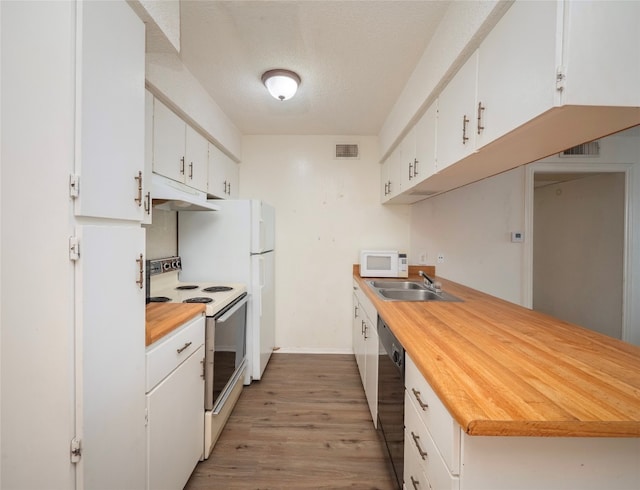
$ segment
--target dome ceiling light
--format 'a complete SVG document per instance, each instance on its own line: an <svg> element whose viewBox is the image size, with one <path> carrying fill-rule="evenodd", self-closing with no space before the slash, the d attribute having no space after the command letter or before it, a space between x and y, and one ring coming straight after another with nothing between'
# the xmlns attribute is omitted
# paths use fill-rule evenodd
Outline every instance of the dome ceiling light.
<svg viewBox="0 0 640 490"><path fill-rule="evenodd" d="M301 81L299 75L292 71L284 69L275 69L265 72L262 76L262 81L271 95L275 98L282 101L290 99L294 96Z"/></svg>

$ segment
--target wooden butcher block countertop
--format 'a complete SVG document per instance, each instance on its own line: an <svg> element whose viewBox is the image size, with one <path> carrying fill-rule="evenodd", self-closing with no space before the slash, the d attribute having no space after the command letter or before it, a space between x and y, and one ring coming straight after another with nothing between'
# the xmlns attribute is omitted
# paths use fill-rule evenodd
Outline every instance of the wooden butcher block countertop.
<svg viewBox="0 0 640 490"><path fill-rule="evenodd" d="M148 303L146 307L146 346L150 345L154 342L166 335L178 327L196 316L204 314L205 310L205 305L196 303Z"/></svg>
<svg viewBox="0 0 640 490"><path fill-rule="evenodd" d="M394 302L381 300L359 275L359 268L354 266L354 277L449 411L465 432L471 435L600 437L640 437L640 348L488 295L440 278L443 290L461 298L465 302Z"/></svg>

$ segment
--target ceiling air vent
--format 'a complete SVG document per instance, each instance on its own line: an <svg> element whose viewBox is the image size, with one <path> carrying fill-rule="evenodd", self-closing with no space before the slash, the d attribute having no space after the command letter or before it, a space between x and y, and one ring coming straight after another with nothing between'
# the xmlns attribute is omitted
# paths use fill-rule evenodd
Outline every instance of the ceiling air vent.
<svg viewBox="0 0 640 490"><path fill-rule="evenodd" d="M558 155L561 157L578 157L583 156L596 157L600 155L600 146L599 141L593 141L587 143L581 144L565 150Z"/></svg>
<svg viewBox="0 0 640 490"><path fill-rule="evenodd" d="M335 159L359 159L359 148L357 144L335 144Z"/></svg>

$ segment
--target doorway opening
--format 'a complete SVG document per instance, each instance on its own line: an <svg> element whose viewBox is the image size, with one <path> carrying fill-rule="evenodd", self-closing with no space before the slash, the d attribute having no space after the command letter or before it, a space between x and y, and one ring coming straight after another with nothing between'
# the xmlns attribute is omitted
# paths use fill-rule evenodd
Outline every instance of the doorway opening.
<svg viewBox="0 0 640 490"><path fill-rule="evenodd" d="M533 176L532 309L619 339L623 338L626 198L626 172L556 172L536 171Z"/></svg>

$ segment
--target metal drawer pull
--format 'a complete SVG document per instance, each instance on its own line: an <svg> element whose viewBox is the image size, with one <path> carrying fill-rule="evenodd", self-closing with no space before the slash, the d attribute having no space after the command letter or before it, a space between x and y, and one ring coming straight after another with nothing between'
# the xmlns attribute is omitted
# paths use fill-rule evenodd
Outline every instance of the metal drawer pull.
<svg viewBox="0 0 640 490"><path fill-rule="evenodd" d="M138 263L139 267L138 274L139 276L137 281L136 279L136 284L138 284L139 288L139 289L143 289L144 285L144 265L143 254L140 254L138 259L136 259L136 263Z"/></svg>
<svg viewBox="0 0 640 490"><path fill-rule="evenodd" d="M139 208L142 204L142 171L139 171L137 176L134 177L134 180L136 180L138 184L137 187L137 197L134 198L134 200L138 205Z"/></svg>
<svg viewBox="0 0 640 490"><path fill-rule="evenodd" d="M422 401L420 396L420 392L418 391L414 388L412 388L412 392L416 400L424 412L428 408L429 408L428 404Z"/></svg>
<svg viewBox="0 0 640 490"><path fill-rule="evenodd" d="M177 353L179 354L181 353L189 347L192 343L191 341L186 343L185 343L183 347L177 349Z"/></svg>
<svg viewBox="0 0 640 490"><path fill-rule="evenodd" d="M419 443L419 436L417 436L412 430L411 434L414 441L414 443L419 453L419 454L423 460L426 460L428 456L427 452L422 450Z"/></svg>
<svg viewBox="0 0 640 490"><path fill-rule="evenodd" d="M467 126L468 122L469 124L469 120L466 116L466 115L467 114L463 115L463 123L462 140L463 146L469 139L470 138L466 136Z"/></svg>
<svg viewBox="0 0 640 490"><path fill-rule="evenodd" d="M414 490L419 490L419 486L420 484L419 480L415 479L412 475L410 478L412 486L413 486Z"/></svg>

